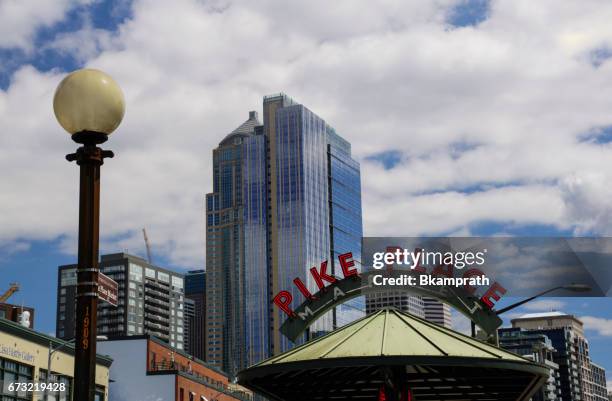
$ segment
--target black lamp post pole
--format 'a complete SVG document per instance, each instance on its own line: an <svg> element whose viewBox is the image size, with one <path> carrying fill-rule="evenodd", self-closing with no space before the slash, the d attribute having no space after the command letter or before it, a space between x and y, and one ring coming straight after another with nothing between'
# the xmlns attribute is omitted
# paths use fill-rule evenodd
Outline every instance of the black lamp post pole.
<svg viewBox="0 0 612 401"><path fill-rule="evenodd" d="M105 157L113 157L113 152L100 149L97 145L106 141L108 135L100 133L83 131L72 135L74 141L83 144L76 153L65 156L68 161L76 161L80 168L79 227L78 252L75 349L74 380L74 401L95 401L95 382L98 290L99 217L100 207L100 168Z"/></svg>

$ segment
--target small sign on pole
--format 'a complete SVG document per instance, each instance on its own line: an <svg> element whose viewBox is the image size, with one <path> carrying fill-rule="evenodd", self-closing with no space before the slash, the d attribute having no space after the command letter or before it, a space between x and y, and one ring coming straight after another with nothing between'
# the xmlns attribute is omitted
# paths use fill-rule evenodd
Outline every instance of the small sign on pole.
<svg viewBox="0 0 612 401"><path fill-rule="evenodd" d="M99 271L98 276L98 298L116 307L118 304L118 283L109 277Z"/></svg>

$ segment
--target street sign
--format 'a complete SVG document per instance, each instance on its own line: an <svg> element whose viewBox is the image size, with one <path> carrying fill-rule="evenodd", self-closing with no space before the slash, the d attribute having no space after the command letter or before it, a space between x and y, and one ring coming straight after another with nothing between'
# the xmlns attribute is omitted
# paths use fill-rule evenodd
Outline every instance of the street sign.
<svg viewBox="0 0 612 401"><path fill-rule="evenodd" d="M98 274L98 298L116 307L118 304L118 283L107 276L100 272Z"/></svg>

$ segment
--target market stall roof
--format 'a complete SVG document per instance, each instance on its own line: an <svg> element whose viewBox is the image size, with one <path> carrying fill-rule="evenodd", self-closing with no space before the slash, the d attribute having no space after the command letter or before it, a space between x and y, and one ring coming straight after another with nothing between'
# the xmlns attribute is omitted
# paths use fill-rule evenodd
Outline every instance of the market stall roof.
<svg viewBox="0 0 612 401"><path fill-rule="evenodd" d="M307 400L375 400L378 391L383 382L385 370L401 368L416 401L423 400L528 400L533 393L547 378L549 369L520 356L409 314L391 308L387 308L354 322L331 333L257 364L239 373L238 377L240 383L274 400L292 401Z"/></svg>

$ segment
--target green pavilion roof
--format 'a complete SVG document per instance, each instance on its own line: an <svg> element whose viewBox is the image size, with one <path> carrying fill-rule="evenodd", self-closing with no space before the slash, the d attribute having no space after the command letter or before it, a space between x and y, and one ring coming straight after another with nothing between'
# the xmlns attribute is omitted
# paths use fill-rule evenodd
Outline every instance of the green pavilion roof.
<svg viewBox="0 0 612 401"><path fill-rule="evenodd" d="M403 313L395 309L384 309L337 330L332 333L265 361L256 366L311 360L362 357L395 356L468 357L498 360L503 359L524 362L530 361L512 353L409 314Z"/></svg>
<svg viewBox="0 0 612 401"><path fill-rule="evenodd" d="M350 400L376 400L378 392L391 371L400 385L410 389L415 401L427 400L524 401L529 399L548 377L548 368L512 353L409 314L389 308L365 317L324 336L306 343L282 354L275 356L238 373L239 383L275 401Z"/></svg>

